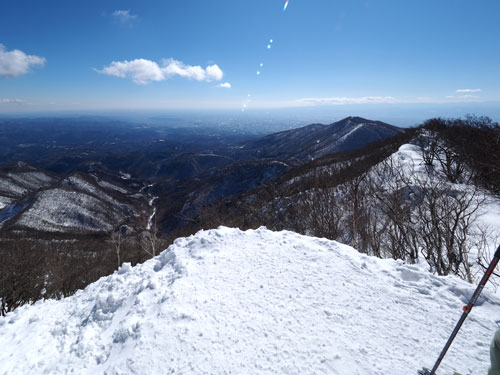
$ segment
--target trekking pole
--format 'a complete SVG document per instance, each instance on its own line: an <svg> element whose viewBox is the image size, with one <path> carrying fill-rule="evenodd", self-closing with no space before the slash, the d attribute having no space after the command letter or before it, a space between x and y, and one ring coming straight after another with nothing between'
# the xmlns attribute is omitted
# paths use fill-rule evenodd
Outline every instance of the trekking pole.
<svg viewBox="0 0 500 375"><path fill-rule="evenodd" d="M496 251L494 257L491 262L470 300L468 304L463 307L463 313L460 319L456 325L453 331L441 353L434 366L430 372L425 368L417 373L421 375L434 375L441 362L446 354L454 339L468 315L472 309L487 282L489 278L493 272L500 259L500 245Z"/></svg>

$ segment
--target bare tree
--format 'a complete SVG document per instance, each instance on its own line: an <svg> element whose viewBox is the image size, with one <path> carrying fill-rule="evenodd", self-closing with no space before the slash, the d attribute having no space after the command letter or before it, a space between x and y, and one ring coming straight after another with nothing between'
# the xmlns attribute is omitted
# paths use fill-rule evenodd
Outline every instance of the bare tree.
<svg viewBox="0 0 500 375"><path fill-rule="evenodd" d="M460 189L442 181L429 180L421 182L423 193L423 201L417 206L418 224L418 232L423 256L439 275L455 274L471 282L472 277L469 260L469 251L473 244L473 223L477 218L479 209L484 201L484 196L477 188L470 186L466 189Z"/></svg>
<svg viewBox="0 0 500 375"><path fill-rule="evenodd" d="M121 260L120 256L122 245L122 234L120 228L119 230L112 233L111 236L111 241L113 245L116 254L117 260L117 267L119 268L121 265Z"/></svg>
<svg viewBox="0 0 500 375"><path fill-rule="evenodd" d="M313 194L311 196L307 203L311 205L307 211L311 212L311 227L314 231L316 236L337 240L342 234L343 221L345 220L345 212L342 207L337 189L333 188L327 188L325 189L320 189Z"/></svg>
<svg viewBox="0 0 500 375"><path fill-rule="evenodd" d="M2 241L2 248L0 252L0 315L4 315L8 312L12 311L23 304L32 303L42 298L44 286L43 271L45 263L45 258L41 251L37 251L29 241L21 240L7 242Z"/></svg>
<svg viewBox="0 0 500 375"><path fill-rule="evenodd" d="M455 274L467 280L472 281L469 257L469 250L475 246L475 231L474 222L477 218L479 209L484 202L484 194L477 188L472 185L457 185L425 171L417 170L415 165L410 164L402 165L391 157L371 170L370 195L376 198L378 208L383 214L378 220L378 224L372 232L384 227L382 241L392 258L415 262L421 254L439 275Z"/></svg>
<svg viewBox="0 0 500 375"><path fill-rule="evenodd" d="M382 232L377 235L376 241L384 243L385 253L392 258L406 260L414 263L418 258L418 246L416 242L415 223L415 219L412 213L418 194L415 194L418 190L407 176L405 169L401 162L392 158L388 158L372 169L371 173L370 194L375 201L375 206L372 210L378 217L377 222L373 224L377 230ZM411 165L405 167L411 169Z"/></svg>
<svg viewBox="0 0 500 375"><path fill-rule="evenodd" d="M366 193L367 193L365 181L367 177L365 173L355 177L350 180L344 185L345 191L345 203L348 209L348 219L351 238L350 239L350 245L362 251L366 252L366 247L363 241L363 227L366 223L367 215L365 202Z"/></svg>
<svg viewBox="0 0 500 375"><path fill-rule="evenodd" d="M166 245L167 241L166 241L159 237L159 232L157 224L156 217L150 222L152 223L148 223L149 220L145 221L146 224L144 228L145 228L139 236L139 243L142 250L151 257L155 257Z"/></svg>
<svg viewBox="0 0 500 375"><path fill-rule="evenodd" d="M429 130L424 131L420 131L422 132L417 136L416 141L417 144L420 148L423 160L426 166L432 167L437 156L438 152L438 137L436 132Z"/></svg>
<svg viewBox="0 0 500 375"><path fill-rule="evenodd" d="M453 183L462 182L462 178L466 169L466 165L464 157L459 153L458 153L450 146L446 144L442 144L438 146L438 151L436 157L440 164L445 175L449 181Z"/></svg>

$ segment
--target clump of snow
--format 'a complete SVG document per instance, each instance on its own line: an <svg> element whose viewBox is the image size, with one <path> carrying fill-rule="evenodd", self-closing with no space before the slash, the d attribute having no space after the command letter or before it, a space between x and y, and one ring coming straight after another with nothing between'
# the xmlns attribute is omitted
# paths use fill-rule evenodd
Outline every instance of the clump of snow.
<svg viewBox="0 0 500 375"><path fill-rule="evenodd" d="M455 277L438 277L429 273L425 265L410 266L397 261L368 257L347 246L332 241L304 236L289 232L271 232L264 228L246 231L221 227L216 230L202 231L191 237L179 239L159 256L136 267L125 264L111 276L103 278L71 297L58 301L51 300L20 308L0 320L0 373L152 374L157 373L216 374L357 374L362 375L415 374L422 366L431 367L461 313L461 307L473 292L475 287ZM490 341L494 333L500 307L500 299L486 291L462 329L442 365L440 373L485 374L488 367Z"/></svg>
<svg viewBox="0 0 500 375"><path fill-rule="evenodd" d="M123 180L127 180L131 179L131 175L127 173L125 173L121 171L118 173L120 174L120 178L125 179Z"/></svg>

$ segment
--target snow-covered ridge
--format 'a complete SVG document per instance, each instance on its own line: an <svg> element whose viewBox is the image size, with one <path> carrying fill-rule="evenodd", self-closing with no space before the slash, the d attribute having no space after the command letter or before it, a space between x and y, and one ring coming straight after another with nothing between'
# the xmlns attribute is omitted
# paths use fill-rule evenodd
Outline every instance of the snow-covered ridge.
<svg viewBox="0 0 500 375"><path fill-rule="evenodd" d="M4 169L11 170L7 172L0 170L0 229L4 222L10 219L16 215L28 205L27 197L34 192L40 189L48 187L57 182L57 179L24 164L20 162L16 166L4 167Z"/></svg>
<svg viewBox="0 0 500 375"><path fill-rule="evenodd" d="M299 235L292 232L271 232L264 228L246 231L221 227L216 230L202 231L191 237L179 239L158 257L133 268L125 264L111 276L103 278L71 297L58 301L51 300L21 307L0 320L0 374L134 374L184 373L189 374L358 374L362 375L413 374L423 366L431 366L461 313L461 308L475 287L454 277L437 277L429 273L425 265L410 266L400 262L369 257L337 242ZM486 290L453 345L442 366L441 373L485 374L488 366L489 347L500 308L500 299Z"/></svg>
<svg viewBox="0 0 500 375"><path fill-rule="evenodd" d="M147 204L144 195L132 196L130 192L122 187L100 179L96 176L78 172L68 176L62 180L50 174L21 163L0 167L0 228L28 230L32 233L36 231L84 234L100 232L108 232L127 221L132 222L137 218L142 207Z"/></svg>
<svg viewBox="0 0 500 375"><path fill-rule="evenodd" d="M57 181L55 178L51 177L44 173L36 171L30 172L11 172L4 174L0 174L0 195L5 195L18 198L28 193L44 187L47 187L53 184Z"/></svg>
<svg viewBox="0 0 500 375"><path fill-rule="evenodd" d="M123 194L128 194L130 193L126 190L120 187L103 180L98 180L97 178L96 182L102 187L106 189L116 190L117 191Z"/></svg>
<svg viewBox="0 0 500 375"><path fill-rule="evenodd" d="M32 189L36 188L40 188L52 185L56 182L56 179L47 175L47 174L40 172L22 172L20 173L9 173L8 176L13 180L22 185L28 186Z"/></svg>
<svg viewBox="0 0 500 375"><path fill-rule="evenodd" d="M114 205L104 205L100 199L90 195L74 191L68 191L61 188L55 188L38 193L35 201L32 207L21 215L16 224L22 227L43 230L50 232L56 232L68 230L81 231L108 231L113 229L113 223L118 221L123 221L126 217L120 209L118 203Z"/></svg>

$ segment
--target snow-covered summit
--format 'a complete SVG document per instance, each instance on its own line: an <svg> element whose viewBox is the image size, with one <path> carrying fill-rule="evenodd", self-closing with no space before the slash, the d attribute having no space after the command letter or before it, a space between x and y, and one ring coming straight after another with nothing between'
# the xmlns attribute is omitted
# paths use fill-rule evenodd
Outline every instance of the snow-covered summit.
<svg viewBox="0 0 500 375"><path fill-rule="evenodd" d="M221 227L216 230L202 231L191 237L179 239L158 257L135 267L125 264L111 276L103 278L71 297L58 301L50 300L19 308L0 320L0 374L298 374L387 375L415 374L418 368L432 365L474 289L472 285L453 277L438 277L429 273L424 265L410 266L397 261L369 257L337 242L299 235L292 232L271 232L264 228L246 231ZM500 299L486 291L462 329L445 360L440 373L485 374L488 367L490 343L500 311Z"/></svg>

